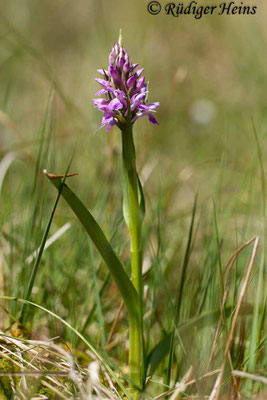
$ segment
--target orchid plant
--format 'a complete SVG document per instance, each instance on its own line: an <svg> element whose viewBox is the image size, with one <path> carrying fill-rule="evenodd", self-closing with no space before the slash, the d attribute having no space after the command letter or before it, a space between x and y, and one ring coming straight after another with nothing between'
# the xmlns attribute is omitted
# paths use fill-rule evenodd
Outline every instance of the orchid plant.
<svg viewBox="0 0 267 400"><path fill-rule="evenodd" d="M131 393L136 400L144 386L146 378L145 363L145 347L143 331L143 317L144 313L143 298L142 259L143 248L142 243L142 224L145 212L145 204L143 192L136 168L136 159L133 132L133 125L136 120L147 115L151 123L158 124L154 116L155 111L159 103L148 103L148 86L143 75L143 68L137 69L139 64L132 64L126 51L119 40L113 47L110 53L108 69L98 69L103 78L95 80L103 87L95 96L104 96L93 100L94 104L103 114L101 127L105 126L108 132L114 125L120 129L122 142L122 154L124 179L123 186L123 215L129 230L131 245L131 279L127 274L124 266L105 236L103 232L91 214L85 206L66 184L65 180L68 175L63 176L45 174L59 191L59 195L62 195L77 216L89 235L110 270L113 277L123 298L129 317L129 370L131 389Z"/></svg>
<svg viewBox="0 0 267 400"><path fill-rule="evenodd" d="M121 131L123 167L124 174L123 203L123 214L130 233L131 243L131 280L137 293L139 300L139 309L138 324L130 320L130 339L129 358L130 374L132 381L137 387L141 387L145 380L144 361L143 315L143 292L142 269L142 238L141 231L145 208L144 198L141 184L136 169L136 162L135 149L133 135L133 125L137 119L147 115L150 121L154 124L159 124L153 114L159 105L159 102L148 104L148 85L145 80L145 76L142 76L143 68L137 69L139 64L131 64L127 51L122 47L120 42L116 42L111 51L109 57L109 65L107 70L99 68L98 72L102 74L103 78L95 80L103 87L95 96L105 96L105 98L93 99L94 104L103 114L101 126L106 126L107 132L115 124Z"/></svg>

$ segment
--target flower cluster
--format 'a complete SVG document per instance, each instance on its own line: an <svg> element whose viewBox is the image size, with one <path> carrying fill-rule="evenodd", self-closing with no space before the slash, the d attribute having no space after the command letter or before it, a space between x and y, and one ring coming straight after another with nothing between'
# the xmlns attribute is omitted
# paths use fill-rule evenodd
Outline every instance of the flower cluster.
<svg viewBox="0 0 267 400"><path fill-rule="evenodd" d="M102 69L98 71L104 78L95 80L103 87L95 96L105 95L105 98L99 98L93 100L95 107L104 113L101 125L101 127L107 125L108 132L112 126L116 124L121 130L130 113L131 122L134 123L138 118L147 115L151 123L158 124L153 114L159 105L159 102L147 104L147 95L148 97L147 83L145 83L145 76L141 76L144 69L137 69L139 64L131 64L127 52L119 43L116 42L109 55L109 65L108 70Z"/></svg>

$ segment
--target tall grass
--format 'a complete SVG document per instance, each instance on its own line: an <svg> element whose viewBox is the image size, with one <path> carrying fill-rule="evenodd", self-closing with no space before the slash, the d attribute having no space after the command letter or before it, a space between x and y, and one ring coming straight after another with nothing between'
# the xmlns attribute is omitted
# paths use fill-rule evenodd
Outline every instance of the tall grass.
<svg viewBox="0 0 267 400"><path fill-rule="evenodd" d="M199 44L202 39L194 37L184 21L177 27L159 23L157 33L151 20L146 20L146 28L140 23L140 36L145 35L146 51L141 50L140 57L150 69L156 98L160 95L163 105L160 117L161 128L155 133L141 123L136 133L137 153L137 166L144 189L147 207L143 230L144 286L144 328L147 378L143 398L240 398L264 397L266 361L265 336L266 320L265 225L265 175L266 123L264 100L264 72L263 61L257 62L253 73L243 66L263 47L266 38L260 37L255 47L248 50L246 42L236 35L230 46L227 36L236 33L236 27L227 20L215 27L211 21L197 27L201 35L208 28L212 51L208 61L211 65L216 53L215 45L223 39L225 60L222 68L227 94L219 86L218 117L204 128L190 121L187 105L195 99L190 90L194 88L196 96L216 97L212 80L201 81L201 66L192 49L172 61L173 45L165 46L159 35L182 35L185 42ZM35 21L18 19L18 29L10 20L10 6L6 6L5 17L1 22L1 44L4 54L1 60L0 194L1 326L0 392L3 398L11 398L16 393L23 398L33 398L43 395L47 398L121 398L125 395L130 398L130 380L127 362L129 348L127 313L108 270L75 217L60 197L55 210L56 193L40 171L44 169L64 175L75 144L77 149L70 169L78 174L66 182L90 210L123 263L126 273L130 275L129 238L123 222L121 181L120 138L113 132L108 138L104 132L94 134L99 118L88 105L88 75L77 73L77 60L86 57L86 64L78 67L89 71L90 81L98 63L92 57L93 40L90 29L97 34L95 52L105 60L107 46L102 29L74 14L73 23L78 35L61 54L64 59L54 67L52 58L59 57L55 41L49 38L47 56L42 39L44 25L40 25L35 39L28 33L33 31ZM179 65L185 63L190 80L170 85L164 76L157 80L160 69L157 61L150 62L148 54L155 48L155 39L166 62L166 76L174 76ZM50 247L45 248L46 240L68 222L71 226ZM54 11L62 28L63 23L59 11L69 18L70 11L60 7ZM28 2L29 10L41 13L44 6ZM105 27L108 36L117 34L117 26ZM58 38L60 29L54 21L51 26L54 36ZM77 77L79 96L73 96L76 88L70 77ZM6 169L3 160L7 155L13 159ZM252 125L246 111L252 112L256 128ZM247 25L252 38L256 37L253 26ZM224 141L226 120L231 127ZM63 69L65 59L69 67L69 73ZM243 85L249 92L249 96L243 96ZM95 381L93 373L94 361L97 365ZM236 92L231 86L231 79L236 83ZM198 201L194 208L194 197L197 192ZM31 276L39 265L34 281ZM235 51L244 62L235 59ZM136 47L132 42L132 48L138 58ZM28 257L33 254L38 255L27 262ZM209 56L204 45L204 58ZM141 8L137 16L144 18Z"/></svg>

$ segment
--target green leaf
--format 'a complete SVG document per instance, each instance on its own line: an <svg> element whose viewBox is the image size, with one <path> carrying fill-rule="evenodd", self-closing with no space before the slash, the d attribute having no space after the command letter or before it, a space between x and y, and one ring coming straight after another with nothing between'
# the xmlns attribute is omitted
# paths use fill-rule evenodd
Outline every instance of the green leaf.
<svg viewBox="0 0 267 400"><path fill-rule="evenodd" d="M138 320L139 309L138 311L139 303L138 295L131 281L126 272L122 263L118 258L99 225L97 223L92 215L81 201L71 190L65 183L62 183L62 178L55 175L46 174L50 181L57 189L61 191L61 195L66 201L81 223L90 237L109 269L116 283L125 303L128 312L130 316Z"/></svg>
<svg viewBox="0 0 267 400"><path fill-rule="evenodd" d="M148 376L152 376L160 364L165 358L168 354L170 349L171 337L171 333L169 333L164 336L154 348L153 348L148 356L147 363L148 361L148 369L147 374Z"/></svg>

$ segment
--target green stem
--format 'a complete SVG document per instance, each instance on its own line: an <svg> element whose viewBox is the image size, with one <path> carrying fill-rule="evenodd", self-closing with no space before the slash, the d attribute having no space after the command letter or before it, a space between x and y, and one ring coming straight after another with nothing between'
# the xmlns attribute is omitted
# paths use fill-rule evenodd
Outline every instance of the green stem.
<svg viewBox="0 0 267 400"><path fill-rule="evenodd" d="M141 233L142 219L141 212L138 200L138 178L136 168L135 151L131 121L129 120L122 131L122 143L123 161L125 172L129 217L129 228L131 243L131 276L132 282L139 296L139 322L137 327L135 321L130 321L130 338L129 357L130 377L135 387L142 388L144 379L144 351L143 328L143 292L142 269L142 246Z"/></svg>

